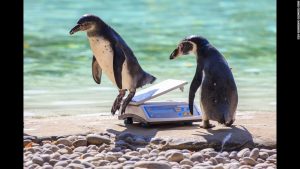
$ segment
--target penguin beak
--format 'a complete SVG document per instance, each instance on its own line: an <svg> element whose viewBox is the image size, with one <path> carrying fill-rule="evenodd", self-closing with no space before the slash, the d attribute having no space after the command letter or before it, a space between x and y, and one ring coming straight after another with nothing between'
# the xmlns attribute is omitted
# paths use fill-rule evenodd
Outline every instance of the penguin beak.
<svg viewBox="0 0 300 169"><path fill-rule="evenodd" d="M175 59L178 55L179 52L177 51L179 51L177 47L171 54L170 56L170 60Z"/></svg>
<svg viewBox="0 0 300 169"><path fill-rule="evenodd" d="M69 33L71 34L69 35L71 35L81 30L80 26L78 23L76 26L71 29Z"/></svg>

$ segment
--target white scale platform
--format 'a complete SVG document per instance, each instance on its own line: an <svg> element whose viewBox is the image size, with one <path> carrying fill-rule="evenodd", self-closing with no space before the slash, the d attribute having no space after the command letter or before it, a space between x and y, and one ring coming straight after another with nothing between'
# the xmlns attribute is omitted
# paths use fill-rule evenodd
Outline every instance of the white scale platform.
<svg viewBox="0 0 300 169"><path fill-rule="evenodd" d="M146 125L151 124L165 123L180 122L184 122L188 124L197 121L201 121L201 112L198 106L194 103L194 108L193 115L190 114L189 108L187 102L167 101L148 101L152 99L179 88L182 92L184 87L188 82L180 80L169 79L162 82L149 87L136 93L132 100L127 107L125 113L121 116L119 111L118 120L124 120L124 124L131 124L134 122L139 122Z"/></svg>

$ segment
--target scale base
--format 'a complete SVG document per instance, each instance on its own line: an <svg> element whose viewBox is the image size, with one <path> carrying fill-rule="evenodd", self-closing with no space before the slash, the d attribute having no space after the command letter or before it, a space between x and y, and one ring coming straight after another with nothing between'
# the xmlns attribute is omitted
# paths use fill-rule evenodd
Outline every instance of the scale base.
<svg viewBox="0 0 300 169"><path fill-rule="evenodd" d="M134 122L138 122L142 124L144 126L148 126L154 124L155 124L177 123L177 124L181 123L185 125L190 125L194 122L198 122L202 121L201 114L198 107L194 104L194 114L192 115L191 116L188 107L188 103L184 102L178 102L172 101L174 102L147 102L141 105L135 106L137 105L128 105L124 114L120 115L119 113L118 118L120 120L124 120L124 124L127 125L133 124Z"/></svg>

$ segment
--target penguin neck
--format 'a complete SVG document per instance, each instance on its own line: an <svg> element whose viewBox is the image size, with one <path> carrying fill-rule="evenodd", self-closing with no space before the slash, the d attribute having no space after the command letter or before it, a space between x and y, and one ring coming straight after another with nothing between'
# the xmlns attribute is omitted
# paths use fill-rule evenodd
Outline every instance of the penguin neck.
<svg viewBox="0 0 300 169"><path fill-rule="evenodd" d="M203 43L205 44L198 45L196 45L201 47L198 47L196 52L197 52L196 56L197 54L197 62L201 62L201 60L207 57L206 51L212 46L208 43Z"/></svg>
<svg viewBox="0 0 300 169"><path fill-rule="evenodd" d="M94 28L92 30L88 31L87 32L87 36L88 38L93 37L101 37L107 29L107 25L104 23L99 23L97 24L96 24Z"/></svg>

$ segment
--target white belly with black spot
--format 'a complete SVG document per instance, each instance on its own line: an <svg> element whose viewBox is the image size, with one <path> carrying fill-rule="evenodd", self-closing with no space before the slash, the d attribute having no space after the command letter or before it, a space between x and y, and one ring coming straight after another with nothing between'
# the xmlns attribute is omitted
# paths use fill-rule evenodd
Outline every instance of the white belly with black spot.
<svg viewBox="0 0 300 169"><path fill-rule="evenodd" d="M114 75L113 66L113 56L114 54L112 49L110 45L110 42L105 39L101 37L91 37L89 38L90 46L94 55L102 70L108 77L112 82L114 84L116 84Z"/></svg>

